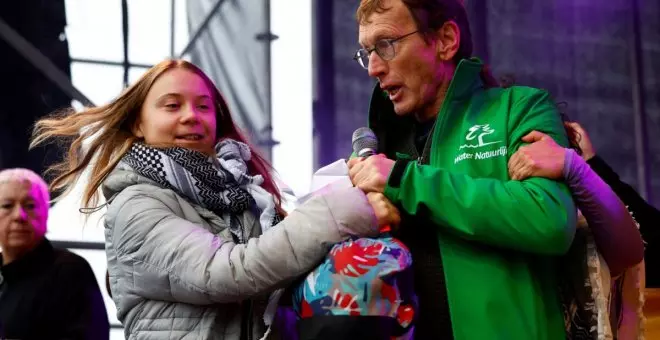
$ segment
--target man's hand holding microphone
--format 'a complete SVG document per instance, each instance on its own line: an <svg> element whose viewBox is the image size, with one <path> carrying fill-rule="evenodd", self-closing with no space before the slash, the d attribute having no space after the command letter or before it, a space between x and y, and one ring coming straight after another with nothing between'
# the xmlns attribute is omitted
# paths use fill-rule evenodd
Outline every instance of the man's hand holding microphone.
<svg viewBox="0 0 660 340"><path fill-rule="evenodd" d="M356 156L348 161L349 175L353 185L364 191L375 212L379 224L384 232L392 227L397 227L401 220L400 214L398 208L391 203L383 194L390 171L394 165L394 161L387 158L382 154L376 154L378 143L377 139L374 133L368 128L358 128L353 134L352 141L353 150Z"/></svg>

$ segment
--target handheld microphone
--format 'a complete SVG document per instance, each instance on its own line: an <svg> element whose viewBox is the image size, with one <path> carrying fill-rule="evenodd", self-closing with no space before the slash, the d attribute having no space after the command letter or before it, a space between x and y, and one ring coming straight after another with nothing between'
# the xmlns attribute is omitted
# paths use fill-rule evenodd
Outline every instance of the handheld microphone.
<svg viewBox="0 0 660 340"><path fill-rule="evenodd" d="M377 154L378 144L378 140L375 134L372 130L367 127L362 127L355 130L352 136L352 147L355 154L359 157L368 157Z"/></svg>
<svg viewBox="0 0 660 340"><path fill-rule="evenodd" d="M378 140L374 132L370 128L366 127L362 127L355 130L352 136L352 147L355 154L359 157L368 157L377 154L378 144ZM380 233L390 232L391 228L388 224L380 228Z"/></svg>

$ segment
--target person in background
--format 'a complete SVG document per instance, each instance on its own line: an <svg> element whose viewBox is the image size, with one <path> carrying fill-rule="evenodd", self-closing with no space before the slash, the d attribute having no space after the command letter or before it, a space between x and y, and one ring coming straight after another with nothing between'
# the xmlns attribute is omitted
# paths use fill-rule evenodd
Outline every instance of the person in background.
<svg viewBox="0 0 660 340"><path fill-rule="evenodd" d="M634 335L639 333L638 319L646 319L644 327L648 339L654 339L660 335L660 266L660 211L639 195L633 187L622 181L617 173L597 153L586 130L579 124L574 121L568 124L571 129L575 131L582 156L593 170L608 184L626 206L638 224L645 246L643 263L637 266L640 274L633 276L635 268L624 273L615 283L614 290L619 293L614 295L611 317L614 325L618 325L619 339L632 339ZM637 292L640 288L645 290L640 302ZM646 316L642 314L640 310L643 305ZM641 282L634 276L641 276Z"/></svg>
<svg viewBox="0 0 660 340"><path fill-rule="evenodd" d="M0 255L0 339L80 339L101 340L109 338L109 321L99 286L91 268L85 259L66 250L55 249L45 236L48 222L49 196L48 186L40 176L30 170L24 169L8 169L0 171L0 247L3 251Z"/></svg>
<svg viewBox="0 0 660 340"><path fill-rule="evenodd" d="M381 195L364 193L357 188L333 191L310 199L287 216L282 212L280 196L266 161L257 154L235 124L225 101L211 80L196 66L184 60L166 60L149 69L136 83L107 105L37 121L33 146L51 138L73 140L69 154L52 186L57 189L68 188L84 169L91 167L91 179L85 190L83 205L90 207L98 189L102 189L108 205L105 217L106 252L108 261L109 285L127 339L201 339L248 340L276 337L278 330L268 327L279 322L275 316L279 290L317 265L333 245L350 237L378 235L379 226L396 222L399 212ZM94 136L86 152L78 148L89 136Z"/></svg>
<svg viewBox="0 0 660 340"><path fill-rule="evenodd" d="M559 269L559 275L563 284L560 288L567 320L567 339L592 339L611 338L614 333L625 339L634 339L641 333L643 274L636 265L643 261L644 245L637 225L626 207L616 194L579 154L585 155L580 146L581 135L577 130L582 128L576 123L565 123L566 128L573 148L563 148L546 135L535 130L521 139L530 145L522 146L509 160L509 173L512 179L521 180L536 176L567 182L583 218L580 222L576 239ZM590 244L594 245L598 252L592 250ZM591 151L588 143L587 152ZM604 263L600 264L601 255Z"/></svg>
<svg viewBox="0 0 660 340"><path fill-rule="evenodd" d="M644 260L646 267L646 287L660 288L660 264L660 211L647 202L628 184L622 181L617 173L602 158L598 156L587 132L578 122L566 121L565 126L571 140L571 148L575 150L581 158L569 155L570 149L561 149L541 134L536 133L527 137L531 143L536 141L538 145L526 147L524 151L513 157L509 164L509 172L516 178L526 178L530 176L537 176L551 178L560 178L564 175L558 165L565 164L563 157L574 159L573 164L579 166L583 171L573 173L583 175L590 178L592 170L599 178L589 182L605 182L617 196L619 201L625 206L639 226L639 231L645 245L643 252ZM615 277L631 265L637 263L640 255L639 245L640 241L636 233L632 233L628 223L622 223L623 228L615 229L611 228L595 230L595 236L599 245L599 249L602 253ZM587 183L578 183L582 178L576 177L571 179L581 186L580 191L589 190ZM602 203L617 207L616 211L621 210L618 203L601 199ZM601 216L600 221L607 224ZM613 221L609 225L618 225ZM584 162L588 167L583 167ZM576 187L573 192L579 189Z"/></svg>
<svg viewBox="0 0 660 340"><path fill-rule="evenodd" d="M587 164L587 158L581 148L577 150L582 154L584 159L573 148L565 148L558 145L547 135L537 131L533 131L521 139L526 143L531 143L522 147L510 158L508 163L510 177L515 180L522 180L532 177L542 177L565 181L569 187L578 207L591 227L595 241L607 264L612 277L617 277L627 269L642 261L644 254L644 246L641 235L633 218L627 209L625 204L598 174ZM570 130L569 136L580 136L574 129L577 123L566 123L566 127ZM578 145L579 137L570 144Z"/></svg>
<svg viewBox="0 0 660 340"><path fill-rule="evenodd" d="M586 130L579 124L575 122L569 122L568 126L575 131L580 150L582 150L582 157L597 174L610 186L632 214L639 226L640 231L646 245L645 250L644 260L646 267L646 286L652 288L660 288L660 211L642 198L633 187L622 181L617 173L608 165L604 159L598 156Z"/></svg>

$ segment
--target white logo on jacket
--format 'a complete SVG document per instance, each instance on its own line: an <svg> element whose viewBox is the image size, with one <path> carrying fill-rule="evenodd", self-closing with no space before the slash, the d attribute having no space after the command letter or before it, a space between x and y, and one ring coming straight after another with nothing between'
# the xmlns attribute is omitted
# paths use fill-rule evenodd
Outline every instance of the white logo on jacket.
<svg viewBox="0 0 660 340"><path fill-rule="evenodd" d="M499 141L484 142L484 137L491 134L496 131L490 127L489 124L485 124L481 125L479 124L473 126L469 129L467 134L465 138L468 141L473 141L476 137L478 144L465 144L460 146L459 149L468 148L479 148L484 146L494 144L502 142Z"/></svg>
<svg viewBox="0 0 660 340"><path fill-rule="evenodd" d="M465 138L465 140L473 143L460 145L459 150L466 148L475 149L503 142L501 140L484 142L484 137L492 134L496 131L488 125L490 124L478 124L469 128ZM476 160L486 159L498 156L507 156L507 150L506 146L502 146L495 150L479 152L464 152L457 156L454 162L455 164L466 159L478 159Z"/></svg>

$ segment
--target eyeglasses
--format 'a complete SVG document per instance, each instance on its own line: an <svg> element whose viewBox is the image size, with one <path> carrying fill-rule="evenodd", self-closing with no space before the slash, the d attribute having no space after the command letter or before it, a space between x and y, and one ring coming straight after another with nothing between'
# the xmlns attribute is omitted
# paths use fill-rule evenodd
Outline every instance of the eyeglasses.
<svg viewBox="0 0 660 340"><path fill-rule="evenodd" d="M395 56L396 52L394 47L394 43L403 39L409 36L418 32L417 30L412 32L404 35L394 39L384 39L378 40L372 48L368 49L359 49L355 54L353 58L355 60L365 69L368 69L370 54L375 51L380 58L387 61L392 60Z"/></svg>

